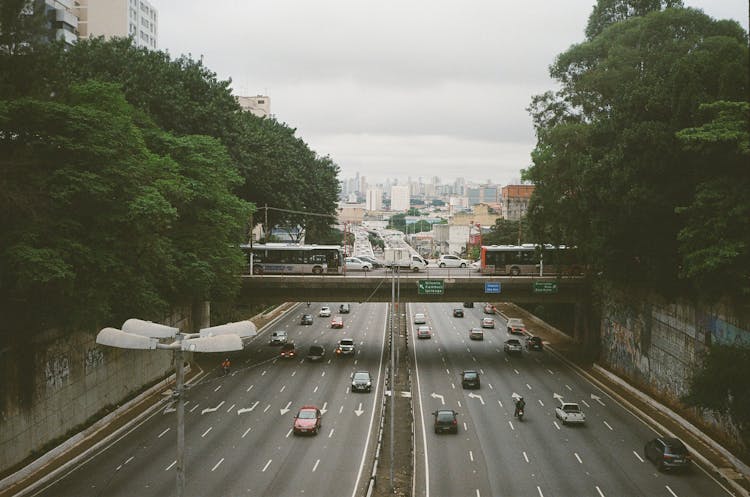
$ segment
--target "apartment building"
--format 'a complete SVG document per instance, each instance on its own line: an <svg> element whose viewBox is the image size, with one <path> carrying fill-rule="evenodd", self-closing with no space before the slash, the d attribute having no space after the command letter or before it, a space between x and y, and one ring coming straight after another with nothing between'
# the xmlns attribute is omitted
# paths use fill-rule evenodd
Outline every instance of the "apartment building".
<svg viewBox="0 0 750 497"><path fill-rule="evenodd" d="M381 211L383 206L382 200L383 196L383 189L375 187L367 189L366 194L366 210L371 212L376 211Z"/></svg>
<svg viewBox="0 0 750 497"><path fill-rule="evenodd" d="M408 211L410 207L410 187L407 185L395 185L391 187L391 211Z"/></svg>
<svg viewBox="0 0 750 497"><path fill-rule="evenodd" d="M271 115L270 106L270 97L265 95L257 95L255 96L237 96L236 98L239 104L242 109L249 112L258 117L266 117Z"/></svg>
<svg viewBox="0 0 750 497"><path fill-rule="evenodd" d="M136 46L155 50L157 46L158 30L158 12L148 0L76 0L74 12L78 19L78 31L80 39L94 38L99 36L112 37L132 37Z"/></svg>
<svg viewBox="0 0 750 497"><path fill-rule="evenodd" d="M526 215L530 199L535 187L534 185L508 185L501 189L501 202L502 217L511 220L519 220Z"/></svg>

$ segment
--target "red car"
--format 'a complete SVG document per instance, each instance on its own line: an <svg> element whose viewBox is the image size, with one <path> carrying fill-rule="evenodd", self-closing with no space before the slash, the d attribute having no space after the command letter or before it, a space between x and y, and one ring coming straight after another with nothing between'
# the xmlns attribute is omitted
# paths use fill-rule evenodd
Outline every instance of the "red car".
<svg viewBox="0 0 750 497"><path fill-rule="evenodd" d="M340 329L344 327L343 320L343 318L339 316L335 316L331 321L331 328L336 328Z"/></svg>
<svg viewBox="0 0 750 497"><path fill-rule="evenodd" d="M306 405L301 407L294 419L293 428L294 435L305 434L317 435L321 427L321 419L322 415L320 410L316 406L310 405Z"/></svg>

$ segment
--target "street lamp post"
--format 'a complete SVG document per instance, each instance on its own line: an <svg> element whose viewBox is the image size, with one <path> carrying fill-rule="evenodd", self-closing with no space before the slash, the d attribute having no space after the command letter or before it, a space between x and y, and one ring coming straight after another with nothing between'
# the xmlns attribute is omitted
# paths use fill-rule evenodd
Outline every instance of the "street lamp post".
<svg viewBox="0 0 750 497"><path fill-rule="evenodd" d="M129 319L123 325L122 329L104 328L98 334L96 340L98 344L120 348L142 350L164 349L173 351L175 363L175 389L172 397L177 403L176 409L177 419L177 444L176 473L177 497L183 497L186 486L184 456L185 439L184 434L184 401L183 397L184 377L183 351L196 352L225 352L243 350L243 339L251 337L257 334L256 326L248 320L200 329L198 333L183 333L177 328L138 319ZM173 338L172 343L163 343L159 340Z"/></svg>

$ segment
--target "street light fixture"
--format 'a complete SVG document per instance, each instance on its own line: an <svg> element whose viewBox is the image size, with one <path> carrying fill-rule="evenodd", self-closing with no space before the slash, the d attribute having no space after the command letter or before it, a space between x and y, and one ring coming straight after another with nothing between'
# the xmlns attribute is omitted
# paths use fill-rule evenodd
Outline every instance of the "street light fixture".
<svg viewBox="0 0 750 497"><path fill-rule="evenodd" d="M177 459L175 464L177 473L177 497L183 497L185 488L184 445L184 400L182 396L184 381L183 351L208 353L238 351L243 349L243 339L257 335L257 327L251 321L242 321L200 329L198 333L181 333L177 328L138 319L128 319L123 325L122 330L109 327L100 330L96 339L97 344L119 348L141 350L149 350L164 349L173 351L175 363L175 389L172 397L177 401L176 411L177 417ZM172 343L161 343L161 339L175 338Z"/></svg>

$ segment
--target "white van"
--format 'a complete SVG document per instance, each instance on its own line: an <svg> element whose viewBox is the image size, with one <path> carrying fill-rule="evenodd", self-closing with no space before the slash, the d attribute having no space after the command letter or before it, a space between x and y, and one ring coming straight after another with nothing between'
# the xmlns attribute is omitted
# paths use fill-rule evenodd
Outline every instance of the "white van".
<svg viewBox="0 0 750 497"><path fill-rule="evenodd" d="M395 266L416 272L424 270L428 265L427 261L417 254L410 254L406 249L398 249L386 248L386 267L391 268Z"/></svg>

